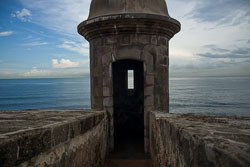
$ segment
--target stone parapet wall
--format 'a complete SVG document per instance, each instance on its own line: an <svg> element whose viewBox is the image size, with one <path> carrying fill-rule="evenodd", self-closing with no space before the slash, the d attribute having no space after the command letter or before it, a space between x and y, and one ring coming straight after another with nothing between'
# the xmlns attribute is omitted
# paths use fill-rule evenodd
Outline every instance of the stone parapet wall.
<svg viewBox="0 0 250 167"><path fill-rule="evenodd" d="M150 151L154 167L250 167L250 117L230 116L217 116L199 115L189 114L185 115L177 114L168 114L160 112L150 112Z"/></svg>
<svg viewBox="0 0 250 167"><path fill-rule="evenodd" d="M107 116L104 111L70 111L0 111L0 167L11 167L15 166L26 167L31 166L38 167L43 167L47 166L54 167L66 167L70 166L79 167L99 167L103 165L105 160L107 145L108 125Z"/></svg>

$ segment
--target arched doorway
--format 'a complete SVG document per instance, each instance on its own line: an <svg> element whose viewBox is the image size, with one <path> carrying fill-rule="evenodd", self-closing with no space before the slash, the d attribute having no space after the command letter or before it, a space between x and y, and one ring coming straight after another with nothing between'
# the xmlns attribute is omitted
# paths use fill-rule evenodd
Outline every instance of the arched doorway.
<svg viewBox="0 0 250 167"><path fill-rule="evenodd" d="M144 87L143 66L143 62L139 61L131 60L122 60L113 63L112 67L113 77L113 89L114 111L114 151L117 152L136 153L140 153L144 152Z"/></svg>

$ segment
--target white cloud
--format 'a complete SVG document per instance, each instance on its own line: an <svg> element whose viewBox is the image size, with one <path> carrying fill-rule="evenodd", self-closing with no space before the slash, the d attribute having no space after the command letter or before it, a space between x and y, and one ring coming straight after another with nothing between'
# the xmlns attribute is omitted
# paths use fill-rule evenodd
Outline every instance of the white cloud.
<svg viewBox="0 0 250 167"><path fill-rule="evenodd" d="M63 54L53 53L55 54L51 54L51 56L59 58L63 58L64 56L64 58L69 57L74 57L77 55L73 54Z"/></svg>
<svg viewBox="0 0 250 167"><path fill-rule="evenodd" d="M242 12L238 12L239 6L227 7L231 3L241 5L243 4L241 0L239 2L223 0L219 1L193 0L188 1L184 0L167 0L170 15L181 22L182 28L180 32L170 40L170 73L184 76L188 75L201 76L206 73L206 75L215 75L215 71L225 67L230 75L233 65L239 69L241 69L242 64L237 62L226 62L226 60L213 60L210 58L199 57L198 53L204 53L208 52L204 45L213 45L219 47L211 53L227 50L231 50L233 48L237 48L248 47L246 42L241 40L249 36L250 31L249 30L250 22L248 22L250 16L244 16L245 12L245 7ZM218 7L217 5L222 6L224 2L225 8ZM240 22L235 25L238 19ZM210 8L211 4L215 6ZM224 20L229 18L232 20ZM214 71L210 72L212 68ZM230 9L237 9L238 10L232 10ZM237 13L237 15L233 14Z"/></svg>
<svg viewBox="0 0 250 167"><path fill-rule="evenodd" d="M30 10L24 8L20 11L16 11L16 12L11 14L12 17L15 17L19 19L24 22L31 21L32 15Z"/></svg>
<svg viewBox="0 0 250 167"><path fill-rule="evenodd" d="M180 21L182 25L182 31L170 40L170 63L171 67L177 67L182 69L193 68L199 69L199 67L213 68L222 64L221 62L216 62L210 59L201 59L195 54L206 52L204 45L212 44L225 49L229 49L233 47L247 47L248 43L243 44L240 40L244 39L249 36L250 25L249 18L249 11L247 16L246 10L248 6L243 4L250 3L245 0L234 1L223 0L219 1L213 0L209 1L203 0L191 0L187 2L186 0L167 0L170 15ZM32 17L32 22L36 24L55 31L64 35L74 37L70 39L84 39L77 32L77 25L88 17L89 8L91 0L40 0L20 0L23 6L26 8L36 12ZM89 48L87 43L80 43L67 41L56 47L58 47L85 56L89 56ZM78 65L82 66L80 60ZM59 59L56 63L60 64Z"/></svg>
<svg viewBox="0 0 250 167"><path fill-rule="evenodd" d="M15 74L17 73L12 70L6 69L8 70L3 69L3 71L1 68L0 73L0 79L3 78L1 79L13 78L13 76L17 75Z"/></svg>
<svg viewBox="0 0 250 167"><path fill-rule="evenodd" d="M48 69L39 69L38 67L34 67L30 70L25 72L21 71L16 71L12 72L7 70L3 71L0 71L0 78L55 78L72 77L80 77L84 76L89 75L89 69L77 68L72 68L66 69L62 68Z"/></svg>
<svg viewBox="0 0 250 167"><path fill-rule="evenodd" d="M75 52L81 55L85 56L89 56L89 50L88 43L81 44L71 41L66 41L62 44L57 46L60 48L62 48L70 51Z"/></svg>
<svg viewBox="0 0 250 167"><path fill-rule="evenodd" d="M23 5L27 8L34 10L35 12L39 14L33 16L32 21L33 22L47 28L52 29L58 32L68 35L76 35L77 33L77 25L88 17L89 8L91 0L52 0L54 1L48 0L20 0Z"/></svg>
<svg viewBox="0 0 250 167"><path fill-rule="evenodd" d="M175 49L177 48L172 48L169 52L169 54L170 58L175 57L189 59L195 58L195 55L193 55L192 51L186 50L181 48Z"/></svg>
<svg viewBox="0 0 250 167"><path fill-rule="evenodd" d="M32 43L27 43L21 44L24 46L37 46L46 45L49 43L45 42L30 42Z"/></svg>
<svg viewBox="0 0 250 167"><path fill-rule="evenodd" d="M14 72L8 71L0 71L0 75L4 75L8 76L9 75L14 74Z"/></svg>
<svg viewBox="0 0 250 167"><path fill-rule="evenodd" d="M70 68L77 67L79 66L79 62L72 62L71 60L67 59L62 59L58 61L57 59L52 59L52 64L53 68Z"/></svg>
<svg viewBox="0 0 250 167"><path fill-rule="evenodd" d="M24 73L23 76L28 78L31 77L47 77L51 75L51 71L47 70L43 70L36 68L38 67L34 67L29 71Z"/></svg>
<svg viewBox="0 0 250 167"><path fill-rule="evenodd" d="M11 31L7 31L3 32L0 32L0 37L4 36L8 36L13 34L15 32Z"/></svg>

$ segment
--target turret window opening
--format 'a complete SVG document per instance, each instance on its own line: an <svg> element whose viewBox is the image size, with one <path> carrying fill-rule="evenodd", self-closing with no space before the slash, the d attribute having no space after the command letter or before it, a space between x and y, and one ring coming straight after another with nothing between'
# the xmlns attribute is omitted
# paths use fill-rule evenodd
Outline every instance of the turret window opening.
<svg viewBox="0 0 250 167"><path fill-rule="evenodd" d="M127 85L129 90L133 90L134 88L134 70L128 70L127 73L127 83L128 81Z"/></svg>

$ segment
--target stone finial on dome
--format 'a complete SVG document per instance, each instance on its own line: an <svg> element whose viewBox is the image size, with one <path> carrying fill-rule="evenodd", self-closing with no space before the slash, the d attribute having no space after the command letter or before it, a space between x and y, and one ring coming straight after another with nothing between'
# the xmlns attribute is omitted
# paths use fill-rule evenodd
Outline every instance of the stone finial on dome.
<svg viewBox="0 0 250 167"><path fill-rule="evenodd" d="M169 16L167 6L165 0L92 0L91 7L90 5L90 10L89 19L101 16L110 15L120 14L131 13L152 14L156 15Z"/></svg>

